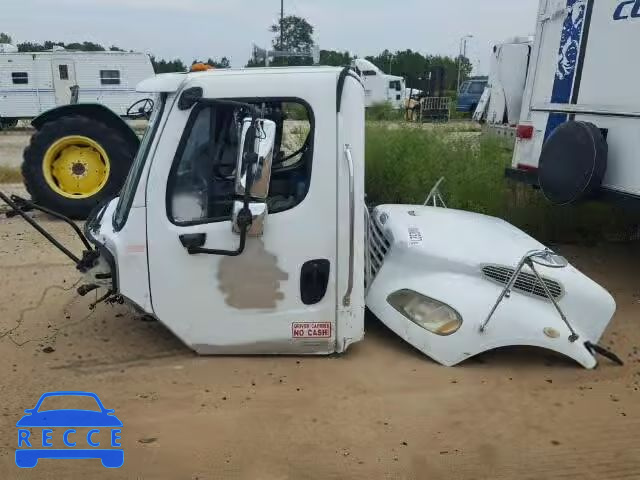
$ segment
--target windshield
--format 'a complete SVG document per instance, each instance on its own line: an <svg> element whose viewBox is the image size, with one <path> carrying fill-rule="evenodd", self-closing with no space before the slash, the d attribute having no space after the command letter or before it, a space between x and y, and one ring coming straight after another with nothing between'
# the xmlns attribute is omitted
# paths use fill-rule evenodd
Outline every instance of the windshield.
<svg viewBox="0 0 640 480"><path fill-rule="evenodd" d="M126 222L141 175L151 146L157 132L159 121L165 106L165 95L160 95L152 100L154 100L155 107L150 118L149 123L144 134L139 148L120 195L116 209L113 218L113 225L115 230L120 230Z"/></svg>

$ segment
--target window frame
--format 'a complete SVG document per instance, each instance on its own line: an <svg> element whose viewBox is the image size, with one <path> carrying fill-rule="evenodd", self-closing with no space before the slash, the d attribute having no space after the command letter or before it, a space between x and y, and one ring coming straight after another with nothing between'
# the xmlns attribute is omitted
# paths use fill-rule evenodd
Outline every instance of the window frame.
<svg viewBox="0 0 640 480"><path fill-rule="evenodd" d="M12 82L13 85L28 85L29 83L29 72L21 71L17 71L15 72L11 72Z"/></svg>
<svg viewBox="0 0 640 480"><path fill-rule="evenodd" d="M109 85L122 85L122 79L121 70L117 69L100 69L99 72L100 82L102 86ZM105 77L104 74L108 72L110 73L117 72L117 77Z"/></svg>
<svg viewBox="0 0 640 480"><path fill-rule="evenodd" d="M307 101L297 97L234 97L230 98L201 99L193 106L177 147L168 176L165 193L165 213L170 223L179 227L186 227L227 222L232 222L232 214L227 217L209 218L194 220L183 222L174 219L171 210L172 195L177 178L176 173L185 150L193 127L201 110L208 107L213 107L225 102L231 102L255 104L266 102L297 103L304 106L307 112L310 129L308 139L310 147L311 165L309 169L309 183L304 196L300 202L293 207L285 210L269 214L275 215L285 212L297 207L303 203L309 193L313 169L315 138L315 118L313 109ZM237 200L236 196L232 195L232 200Z"/></svg>
<svg viewBox="0 0 640 480"><path fill-rule="evenodd" d="M153 146L158 141L157 137L161 123L166 123L165 112L167 106L168 94L162 93L157 97L156 108L159 108L155 122L145 134L149 136L148 143L144 144L144 136L141 142L136 156L133 160L128 174L124 184L118 195L118 202L112 216L112 225L115 233L121 231L126 225L143 173ZM124 191L131 180L131 188L126 192ZM127 198L123 195L128 192Z"/></svg>

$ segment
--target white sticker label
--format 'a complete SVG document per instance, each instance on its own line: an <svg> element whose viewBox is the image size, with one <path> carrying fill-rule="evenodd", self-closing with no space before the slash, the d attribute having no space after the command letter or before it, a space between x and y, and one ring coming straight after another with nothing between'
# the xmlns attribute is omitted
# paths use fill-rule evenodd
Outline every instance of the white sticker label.
<svg viewBox="0 0 640 480"><path fill-rule="evenodd" d="M423 238L421 230L417 227L410 227L409 226L408 231L409 241L408 239L409 246L418 246L422 244L423 240Z"/></svg>

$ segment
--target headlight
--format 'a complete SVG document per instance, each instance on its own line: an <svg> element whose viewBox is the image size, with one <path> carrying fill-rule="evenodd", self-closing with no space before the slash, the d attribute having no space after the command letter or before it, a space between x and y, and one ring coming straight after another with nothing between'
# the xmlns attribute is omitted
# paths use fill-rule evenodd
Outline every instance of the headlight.
<svg viewBox="0 0 640 480"><path fill-rule="evenodd" d="M412 290L404 289L392 293L387 299L388 303L392 306L409 320L432 333L442 336L448 336L458 331L462 324L462 317L451 307L443 303L420 294Z"/></svg>

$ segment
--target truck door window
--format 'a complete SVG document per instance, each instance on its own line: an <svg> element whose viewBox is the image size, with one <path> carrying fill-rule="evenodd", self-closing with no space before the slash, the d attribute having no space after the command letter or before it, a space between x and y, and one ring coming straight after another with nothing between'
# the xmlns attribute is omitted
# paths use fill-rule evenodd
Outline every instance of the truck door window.
<svg viewBox="0 0 640 480"><path fill-rule="evenodd" d="M170 220L179 225L189 225L229 220L232 212L235 188L236 163L239 153L241 114L236 106L212 103L196 106L192 112L178 149L168 180L167 197L167 212ZM310 184L313 149L313 128L312 113L305 103L292 101L241 99L240 101L253 104L262 114L263 118L273 120L277 127L269 195L267 199L270 214L276 214L295 207L306 197Z"/></svg>
<svg viewBox="0 0 640 480"><path fill-rule="evenodd" d="M268 108L272 113L272 118L278 126L276 144L276 153L273 165L269 197L267 201L270 214L281 212L293 208L302 202L308 192L310 184L313 152L313 117L309 107L299 102L283 102L279 103L269 104Z"/></svg>
<svg viewBox="0 0 640 480"><path fill-rule="evenodd" d="M473 94L482 94L484 91L486 84L483 82L472 82L469 87L468 89L468 93Z"/></svg>
<svg viewBox="0 0 640 480"><path fill-rule="evenodd" d="M235 170L238 152L240 121L235 107L222 105L196 107L190 119L184 136L178 149L178 154L169 178L168 201L169 216L176 224L193 224L227 220L231 217L235 179Z"/></svg>

